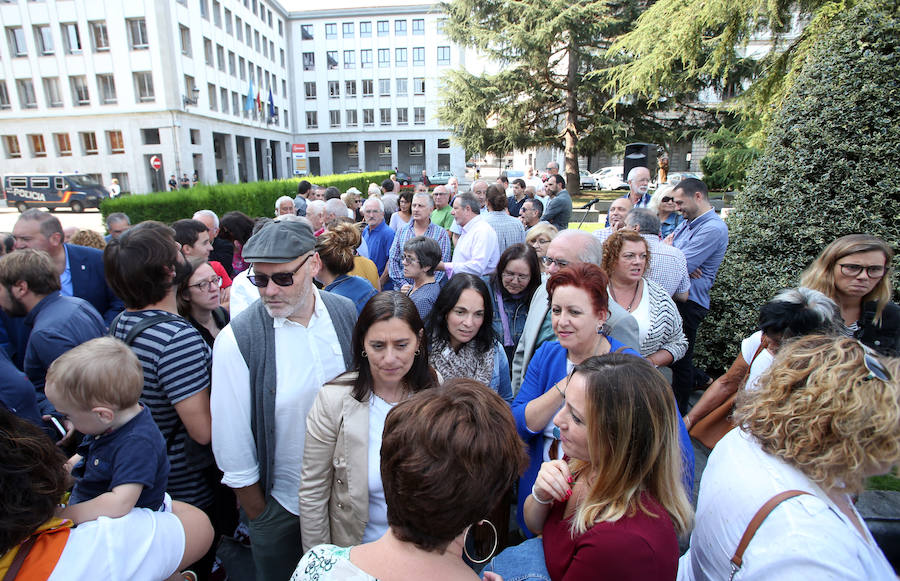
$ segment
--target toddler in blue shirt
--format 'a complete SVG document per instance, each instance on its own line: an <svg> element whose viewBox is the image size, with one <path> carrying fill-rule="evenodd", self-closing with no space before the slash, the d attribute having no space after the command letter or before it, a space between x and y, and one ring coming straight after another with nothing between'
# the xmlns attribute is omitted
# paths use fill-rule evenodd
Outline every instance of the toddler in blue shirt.
<svg viewBox="0 0 900 581"><path fill-rule="evenodd" d="M65 464L76 480L69 503L58 515L78 523L94 520L101 516L115 518L123 516L136 507L160 510L163 506L170 466L166 452L166 444L148 409L139 402L143 387L143 371L137 357L123 342L111 337L101 337L87 342L65 353L54 361L47 372L45 394L57 411L67 416L77 430L85 435L74 456Z"/></svg>

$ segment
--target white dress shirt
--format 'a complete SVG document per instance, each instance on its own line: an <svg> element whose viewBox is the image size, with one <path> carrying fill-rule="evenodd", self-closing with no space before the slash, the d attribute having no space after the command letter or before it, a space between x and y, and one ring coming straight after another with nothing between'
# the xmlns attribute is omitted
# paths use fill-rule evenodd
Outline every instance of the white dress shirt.
<svg viewBox="0 0 900 581"><path fill-rule="evenodd" d="M445 263L445 270L450 278L456 273L463 272L471 273L477 276L482 276L493 273L500 256L498 237L496 231L479 215L475 215L465 226L461 228L462 232L454 249L452 262Z"/></svg>

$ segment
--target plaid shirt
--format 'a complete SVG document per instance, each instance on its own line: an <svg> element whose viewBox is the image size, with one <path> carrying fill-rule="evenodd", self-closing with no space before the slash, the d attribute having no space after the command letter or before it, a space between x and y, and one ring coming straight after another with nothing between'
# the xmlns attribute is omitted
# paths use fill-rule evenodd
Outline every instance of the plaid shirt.
<svg viewBox="0 0 900 581"><path fill-rule="evenodd" d="M412 220L395 234L388 261L389 274L394 284L395 290L399 290L405 284L413 282L403 276L403 266L401 261L403 257L403 248L406 242L416 236L414 228L414 221ZM446 230L430 221L424 235L437 241L441 249L442 261L446 262L451 260L451 244ZM440 283L446 274L442 271L435 271L435 282Z"/></svg>
<svg viewBox="0 0 900 581"><path fill-rule="evenodd" d="M686 259L682 251L661 241L658 236L650 234L642 234L648 245L650 253L650 267L646 277L661 286L670 296L680 293L688 292L690 288L690 280L687 270Z"/></svg>
<svg viewBox="0 0 900 581"><path fill-rule="evenodd" d="M500 254L513 244L521 243L525 243L525 231L521 221L502 211L489 211L481 213L485 222L494 228L497 235Z"/></svg>

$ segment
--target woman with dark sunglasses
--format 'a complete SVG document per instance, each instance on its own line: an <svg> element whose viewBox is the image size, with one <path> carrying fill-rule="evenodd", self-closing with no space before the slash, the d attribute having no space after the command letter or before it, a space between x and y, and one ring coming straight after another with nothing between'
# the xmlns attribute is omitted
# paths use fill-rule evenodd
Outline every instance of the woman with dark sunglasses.
<svg viewBox="0 0 900 581"><path fill-rule="evenodd" d="M672 193L674 186L667 184L657 189L648 204L648 208L657 212L661 225L661 237L665 238L674 231L684 218L677 210Z"/></svg>

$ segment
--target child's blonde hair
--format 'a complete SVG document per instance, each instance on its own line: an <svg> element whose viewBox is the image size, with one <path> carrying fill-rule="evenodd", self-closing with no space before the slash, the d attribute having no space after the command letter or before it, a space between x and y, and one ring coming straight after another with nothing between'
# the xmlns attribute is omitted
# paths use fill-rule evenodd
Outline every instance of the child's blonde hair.
<svg viewBox="0 0 900 581"><path fill-rule="evenodd" d="M87 408L105 404L120 409L129 407L137 403L143 391L143 369L135 354L125 343L112 337L101 337L86 342L68 351L56 359L47 370L46 383L52 384L75 404Z"/></svg>

